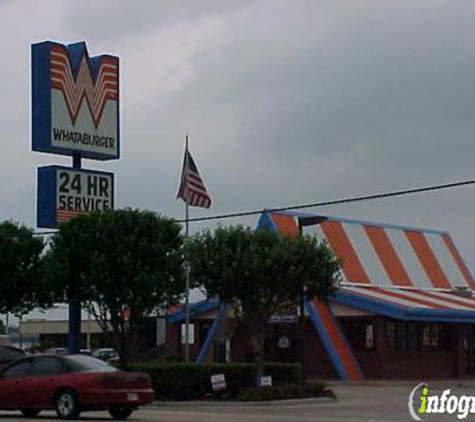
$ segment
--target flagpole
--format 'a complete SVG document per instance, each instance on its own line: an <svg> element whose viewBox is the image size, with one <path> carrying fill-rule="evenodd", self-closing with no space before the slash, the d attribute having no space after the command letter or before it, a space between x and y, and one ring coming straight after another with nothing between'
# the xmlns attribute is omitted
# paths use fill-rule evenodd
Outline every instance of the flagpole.
<svg viewBox="0 0 475 422"><path fill-rule="evenodd" d="M188 257L186 257L186 264L185 268L186 274L185 303L185 361L189 362L189 323L190 316L189 301L190 285L189 281L190 269L190 264L188 261ZM185 236L187 240L189 236L189 208L188 199L185 202ZM187 133L185 139L186 140L185 155L185 169L188 165L188 147L189 139Z"/></svg>

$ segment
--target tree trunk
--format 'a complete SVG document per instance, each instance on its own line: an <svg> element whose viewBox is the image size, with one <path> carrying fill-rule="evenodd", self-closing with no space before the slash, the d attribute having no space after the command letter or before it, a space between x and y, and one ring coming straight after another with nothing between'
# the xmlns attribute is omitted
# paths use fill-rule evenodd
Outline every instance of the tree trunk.
<svg viewBox="0 0 475 422"><path fill-rule="evenodd" d="M265 329L256 329L252 337L252 344L257 376L256 384L259 388L260 385L260 378L265 375L264 371L265 351Z"/></svg>
<svg viewBox="0 0 475 422"><path fill-rule="evenodd" d="M127 339L127 334L122 332L120 333L119 334L118 349L117 351L119 355L119 360L120 368L124 370L126 370L128 365L128 360Z"/></svg>
<svg viewBox="0 0 475 422"><path fill-rule="evenodd" d="M118 320L112 321L111 319L112 330L113 328L114 345L119 355L119 364L120 368L126 370L128 362L127 337L127 332L125 331L123 321Z"/></svg>

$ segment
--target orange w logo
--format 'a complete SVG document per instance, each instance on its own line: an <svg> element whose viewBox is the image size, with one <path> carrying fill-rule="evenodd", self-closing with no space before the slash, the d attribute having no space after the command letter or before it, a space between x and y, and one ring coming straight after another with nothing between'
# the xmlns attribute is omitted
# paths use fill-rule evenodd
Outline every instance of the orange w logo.
<svg viewBox="0 0 475 422"><path fill-rule="evenodd" d="M84 99L86 99L95 128L97 129L107 100L118 101L118 59L113 57L105 56L99 59L99 68L95 82L93 80L91 74L87 56L83 55L75 78L74 77L69 56L68 50L64 47L57 45L52 45L50 49L51 77L51 88L61 90L71 119L74 125Z"/></svg>

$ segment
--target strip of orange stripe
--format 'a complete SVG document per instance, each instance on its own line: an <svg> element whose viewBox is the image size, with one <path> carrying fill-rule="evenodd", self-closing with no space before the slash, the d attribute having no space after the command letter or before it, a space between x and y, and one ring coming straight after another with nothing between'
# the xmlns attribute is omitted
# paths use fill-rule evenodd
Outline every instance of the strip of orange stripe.
<svg viewBox="0 0 475 422"><path fill-rule="evenodd" d="M401 293L397 292L393 290L387 290L376 288L375 287L374 291L387 296L402 299L422 305L424 305L433 308L441 309L445 309L449 308L449 306L445 306L434 303L429 301L430 300L425 300L418 298L412 297L409 295L405 295ZM410 293L409 290L408 293Z"/></svg>
<svg viewBox="0 0 475 422"><path fill-rule="evenodd" d="M463 261L454 244L452 240L448 234L442 235L443 239L453 258L458 266L464 277L467 283L473 291L475 289L475 282L473 276Z"/></svg>
<svg viewBox="0 0 475 422"><path fill-rule="evenodd" d="M60 217L76 217L80 215L82 215L77 213L72 214L58 213L57 216Z"/></svg>
<svg viewBox="0 0 475 422"><path fill-rule="evenodd" d="M271 213L272 218L277 228L278 232L289 235L296 235L299 233L299 229L294 217L287 215L280 214L276 213Z"/></svg>
<svg viewBox="0 0 475 422"><path fill-rule="evenodd" d="M407 293L416 293L426 297L435 299L450 304L461 306L468 308L475 309L475 299L473 304L463 302L452 296L449 296L449 293L442 293L439 295L426 291L412 290ZM450 305L444 306L435 304L432 302L425 301L421 299L414 299L410 297L401 294L397 297L410 301L416 301L421 304L434 308L445 309L451 309ZM388 298L376 298L370 295L364 293L365 288L360 290L362 291L357 293L376 300L380 300L389 303L394 303ZM387 296L394 297L394 295L390 295L387 290L379 290L373 289L373 290L383 294L387 294ZM397 306L401 306L406 307L406 305L396 304Z"/></svg>
<svg viewBox="0 0 475 422"><path fill-rule="evenodd" d="M405 234L409 241L428 277L431 281L432 285L437 288L452 288L437 259L431 249L427 241L422 233L409 230L404 230Z"/></svg>
<svg viewBox="0 0 475 422"><path fill-rule="evenodd" d="M387 234L382 227L364 225L364 229L369 238L372 245L375 251L393 284L399 286L414 286Z"/></svg>
<svg viewBox="0 0 475 422"><path fill-rule="evenodd" d="M338 258L343 260L342 269L348 282L372 284L360 260L347 235L341 223L333 221L326 221L320 224L320 225L328 241L331 248Z"/></svg>
<svg viewBox="0 0 475 422"><path fill-rule="evenodd" d="M57 213L59 215L80 215L85 213L86 212L80 211L70 211L58 210Z"/></svg>
<svg viewBox="0 0 475 422"><path fill-rule="evenodd" d="M349 378L352 379L353 377L353 371L351 370L351 366L341 341L339 337L335 326L331 323L329 315L325 306L319 301L315 299L314 305L319 316L324 326L326 331L330 337L332 344L335 349L342 364Z"/></svg>
<svg viewBox="0 0 475 422"><path fill-rule="evenodd" d="M330 311L327 305L320 302L321 301L316 300L316 306L318 307L322 321L327 329L333 340L335 348L336 348L338 353L350 379L353 380L362 379L363 377L356 362L354 357L348 348L343 338L343 334L339 326Z"/></svg>
<svg viewBox="0 0 475 422"><path fill-rule="evenodd" d="M457 300L457 298L452 296L449 296L449 293L442 293L439 295L426 291L420 291L416 292L425 296L429 297L453 304L454 305L463 306L467 308L475 309L475 301L471 304Z"/></svg>
<svg viewBox="0 0 475 422"><path fill-rule="evenodd" d="M349 290L350 293L363 296L370 298L374 300L382 301L391 304L395 305L394 301L389 298L383 298L371 296L371 295L366 292L374 290L376 289L372 287L370 288L362 287L357 289L357 291L353 290ZM407 308L408 306L404 304L397 304L397 306Z"/></svg>

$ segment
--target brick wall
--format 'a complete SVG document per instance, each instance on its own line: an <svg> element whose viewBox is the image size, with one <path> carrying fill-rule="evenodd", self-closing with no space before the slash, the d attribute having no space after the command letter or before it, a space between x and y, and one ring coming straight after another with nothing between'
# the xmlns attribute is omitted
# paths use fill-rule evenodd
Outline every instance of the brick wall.
<svg viewBox="0 0 475 422"><path fill-rule="evenodd" d="M351 346L366 378L371 379L412 379L416 380L446 378L451 378L465 375L466 369L466 358L461 334L464 324L453 324L451 328L452 336L450 347L437 349L423 348L416 350L389 350L387 338L386 325L389 319L381 316L370 317L374 327L374 336L375 348L370 350L354 349L354 339L346 338ZM283 354L276 350L268 350L267 355L270 360L278 361L280 356L285 356L285 360L289 362L289 355L297 362L302 362L302 341L305 349L303 366L307 379L338 379L337 374L320 338L310 321L306 321L305 334L302 338L301 324L295 324L290 327L292 331L291 346L293 350ZM252 361L252 352L249 334L242 325L237 324L231 340L231 360L236 362ZM180 324L167 325L167 341L164 349L166 354L176 354L183 351L180 342ZM192 359L196 358L200 346L205 340L199 338L201 321L195 320L195 345L190 347ZM214 344L209 354L207 360L214 360ZM274 326L270 332L277 336L282 335L282 331L276 330ZM269 339L267 344L275 347L276 339ZM290 329L287 324L286 330Z"/></svg>

